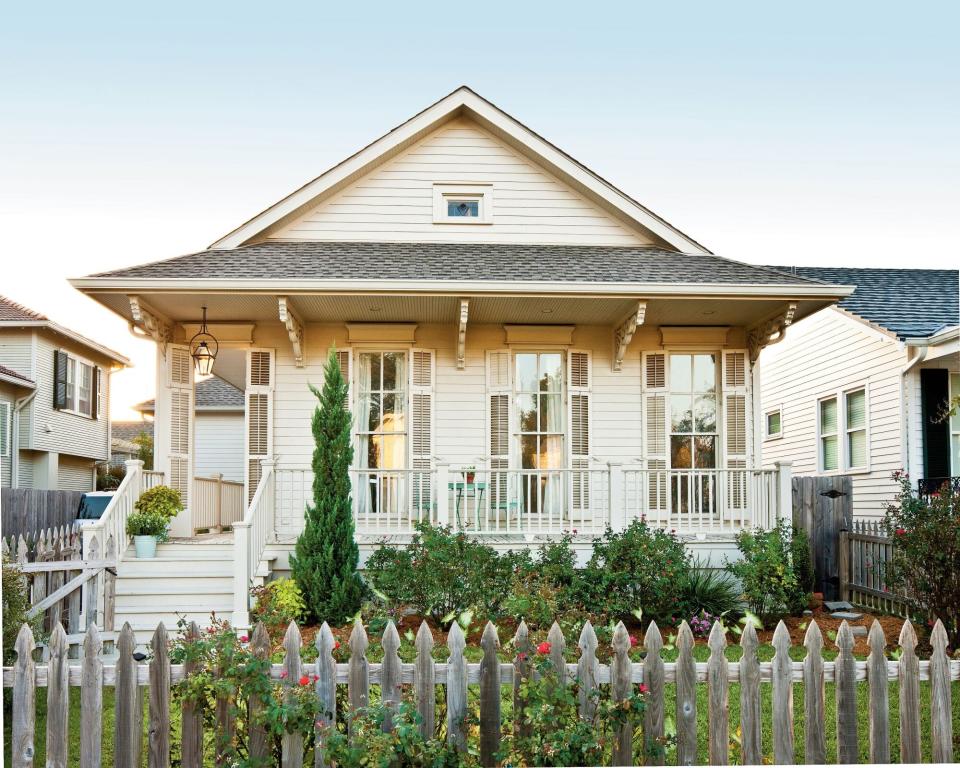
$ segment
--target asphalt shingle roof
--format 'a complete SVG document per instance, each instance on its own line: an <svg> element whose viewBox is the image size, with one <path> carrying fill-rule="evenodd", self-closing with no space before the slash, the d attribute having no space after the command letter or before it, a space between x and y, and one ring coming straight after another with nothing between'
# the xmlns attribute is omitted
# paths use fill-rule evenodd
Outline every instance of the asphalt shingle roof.
<svg viewBox="0 0 960 768"><path fill-rule="evenodd" d="M43 321L48 321L47 317L5 297L0 294L0 321L24 321L28 322Z"/></svg>
<svg viewBox="0 0 960 768"><path fill-rule="evenodd" d="M21 380L26 384L35 385L35 382L31 379L16 371L3 365L0 365L0 374L13 378Z"/></svg>
<svg viewBox="0 0 960 768"><path fill-rule="evenodd" d="M816 281L707 254L684 254L654 248L478 243L306 242L267 242L226 250L208 250L157 262L91 275L95 278L187 279L345 279L504 281L540 281L616 283L620 282L681 283L735 283L781 285L808 285Z"/></svg>
<svg viewBox="0 0 960 768"><path fill-rule="evenodd" d="M854 293L838 302L840 307L896 334L900 338L932 336L940 329L960 324L960 270L889 269L814 267L778 267L772 269L794 272L800 276L833 284L857 286Z"/></svg>
<svg viewBox="0 0 960 768"><path fill-rule="evenodd" d="M244 410L244 392L216 375L210 378L196 383L195 388L195 409L199 410L208 409L233 409ZM155 409L155 400L151 399L133 407L141 412L152 413Z"/></svg>
<svg viewBox="0 0 960 768"><path fill-rule="evenodd" d="M111 421L111 434L112 438L122 440L127 442L131 442L142 433L153 436L153 423L148 421Z"/></svg>

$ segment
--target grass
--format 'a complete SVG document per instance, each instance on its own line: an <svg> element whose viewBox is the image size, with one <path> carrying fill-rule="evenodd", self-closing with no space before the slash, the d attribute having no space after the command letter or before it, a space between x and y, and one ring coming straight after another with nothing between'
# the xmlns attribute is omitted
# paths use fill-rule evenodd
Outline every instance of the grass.
<svg viewBox="0 0 960 768"><path fill-rule="evenodd" d="M113 688L105 688L103 699L103 764L113 764L114 709ZM79 766L80 715L80 690L75 687L70 690L70 766ZM699 748L698 762L705 764L707 760L708 705L706 685L698 685L697 710ZM794 686L795 761L798 765L804 762L804 739L803 686L798 684ZM867 685L862 681L857 685L858 701L860 762L869 762L867 711ZM924 761L931 761L930 728L930 684L922 681L920 690L922 749ZM836 761L835 706L835 685L827 682L825 699L826 709L828 763ZM45 758L46 688L37 689L37 732L35 765L44 765ZM770 685L765 682L762 686L762 739L764 755L772 758L771 710L772 706ZM896 762L899 758L898 685L893 682L889 684L891 757ZM960 681L953 684L953 725L956 752L960 756ZM739 684L730 686L729 704L731 737L736 734L739 721ZM179 752L180 711L176 700L171 708L174 760ZM675 711L675 686L668 683L665 694L665 707L668 731ZM504 691L502 710L504 722L508 722L512 712L512 698ZM9 765L10 721L8 708L5 720L5 760ZM705 646L697 645L694 652L697 661L705 662L710 654ZM400 653L404 661L412 661L413 650L405 639ZM762 661L772 660L773 648L761 645L758 652ZM726 651L727 660L738 661L741 654L739 647L731 646ZM373 661L383 657L379 644L371 644L369 656ZM802 647L791 648L791 658L800 662L806 653ZM478 706L477 689L471 685L470 705L474 712ZM144 708L143 765L146 765L146 702ZM468 647L467 654L473 663L479 660L479 648ZM662 653L665 661L676 661L676 649L667 649ZM438 722L442 722L442 691L438 696ZM835 651L825 650L824 658L829 661L836 657ZM675 753L669 749L665 761L675 763ZM731 747L731 762L737 759L738 751ZM374 701L379 694L375 686L371 692ZM4 699L7 707L10 692L7 688ZM213 754L211 747L207 752L211 765ZM574 658L574 649L570 648L570 660ZM212 741L212 734L207 734L208 742ZM438 659L446 654L436 653Z"/></svg>

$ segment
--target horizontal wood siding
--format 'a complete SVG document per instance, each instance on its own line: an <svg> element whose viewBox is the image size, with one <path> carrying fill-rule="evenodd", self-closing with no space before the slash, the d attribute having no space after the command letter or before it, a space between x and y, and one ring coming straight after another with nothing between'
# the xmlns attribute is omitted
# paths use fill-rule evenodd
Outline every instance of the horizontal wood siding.
<svg viewBox="0 0 960 768"><path fill-rule="evenodd" d="M378 168L270 235L272 239L346 241L350 240L419 241L448 241L614 245L644 245L652 242L619 221L471 121L461 118L446 124L402 154ZM465 184L492 184L494 189L493 224L435 224L433 218L433 184L437 182L457 182Z"/></svg>
<svg viewBox="0 0 960 768"><path fill-rule="evenodd" d="M901 412L901 370L907 358L899 342L833 310L825 310L790 327L785 340L764 350L760 359L761 400L762 414L782 406L782 438L761 441L764 464L779 460L793 461L793 475L818 475L817 403L819 398L865 384L868 388L869 452L870 460L869 471L840 472L853 476L854 516L873 518L882 516L885 504L893 499L898 487L890 475L905 465L905 445L902 435Z"/></svg>
<svg viewBox="0 0 960 768"><path fill-rule="evenodd" d="M61 454L59 458L58 469L58 481L57 488L63 490L88 491L94 490L94 476L93 472L94 464L93 460L68 456Z"/></svg>
<svg viewBox="0 0 960 768"><path fill-rule="evenodd" d="M194 474L199 477L207 477L220 472L225 480L244 482L244 415L242 411L234 413L212 413L200 411L195 414L195 443Z"/></svg>

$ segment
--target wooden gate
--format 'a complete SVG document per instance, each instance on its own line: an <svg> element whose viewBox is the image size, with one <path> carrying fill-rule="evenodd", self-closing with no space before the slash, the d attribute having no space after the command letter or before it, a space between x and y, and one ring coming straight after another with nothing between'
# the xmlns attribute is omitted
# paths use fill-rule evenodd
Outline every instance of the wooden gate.
<svg viewBox="0 0 960 768"><path fill-rule="evenodd" d="M841 600L840 589L840 532L849 530L852 525L852 479L848 475L834 476L796 476L792 478L793 524L806 532L809 538L814 565L814 591L823 593L825 600Z"/></svg>

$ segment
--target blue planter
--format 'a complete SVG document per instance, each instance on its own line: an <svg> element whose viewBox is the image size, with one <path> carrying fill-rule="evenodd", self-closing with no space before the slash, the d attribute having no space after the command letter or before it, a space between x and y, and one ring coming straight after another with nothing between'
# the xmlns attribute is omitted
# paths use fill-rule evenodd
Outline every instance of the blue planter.
<svg viewBox="0 0 960 768"><path fill-rule="evenodd" d="M153 536L134 536L134 541L137 559L150 559L156 557L157 537Z"/></svg>

